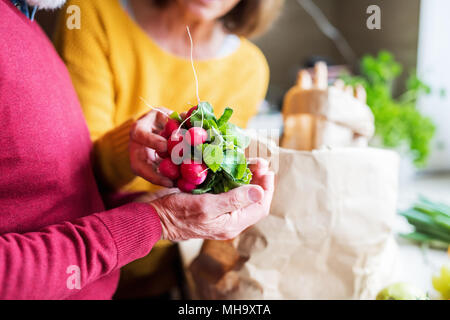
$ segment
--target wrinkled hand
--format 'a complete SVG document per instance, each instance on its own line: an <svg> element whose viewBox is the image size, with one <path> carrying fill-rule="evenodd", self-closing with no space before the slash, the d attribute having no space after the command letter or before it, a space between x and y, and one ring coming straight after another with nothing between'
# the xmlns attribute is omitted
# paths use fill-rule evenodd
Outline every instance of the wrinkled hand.
<svg viewBox="0 0 450 320"><path fill-rule="evenodd" d="M158 168L162 158L158 156L158 152L162 153L167 151L167 140L163 137L160 134L168 120L168 115L172 111L162 108L157 108L165 113L154 110L152 110L135 122L131 129L130 136L129 152L131 168L133 173L145 179L154 184L167 187L173 187L173 182L159 173Z"/></svg>
<svg viewBox="0 0 450 320"><path fill-rule="evenodd" d="M183 193L175 193L150 202L159 214L163 231L162 238L177 241L198 238L220 240L226 240L234 238L247 228L269 214L270 206L274 189L274 173L269 170L267 161L258 158L254 164L249 166L253 174L252 184L234 189L226 193L216 195L212 194L194 195Z"/></svg>

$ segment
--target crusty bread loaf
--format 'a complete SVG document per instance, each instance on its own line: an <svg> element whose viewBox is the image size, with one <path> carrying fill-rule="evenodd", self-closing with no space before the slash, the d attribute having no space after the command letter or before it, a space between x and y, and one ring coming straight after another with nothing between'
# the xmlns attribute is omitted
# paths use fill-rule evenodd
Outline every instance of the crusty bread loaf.
<svg viewBox="0 0 450 320"><path fill-rule="evenodd" d="M335 147L366 146L374 133L374 118L370 109L366 104L366 92L362 86L355 87L346 86L339 80L329 88L327 80L327 66L323 63L316 64L314 82L308 71L304 70L300 71L296 85L288 91L285 97L282 110L285 128L281 146L287 148L299 150L312 150L327 146Z"/></svg>

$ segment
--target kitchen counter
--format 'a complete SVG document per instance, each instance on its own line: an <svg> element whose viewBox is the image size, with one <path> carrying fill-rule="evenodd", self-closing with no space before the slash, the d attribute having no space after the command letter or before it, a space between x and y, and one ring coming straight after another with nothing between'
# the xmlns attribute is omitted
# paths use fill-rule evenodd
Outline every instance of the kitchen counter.
<svg viewBox="0 0 450 320"><path fill-rule="evenodd" d="M445 251L432 249L413 244L400 238L397 238L399 246L399 262L394 279L411 283L428 292L432 298L437 294L432 286L432 275L439 272L442 265L446 263L450 263L450 259ZM422 195L432 200L450 204L450 173L433 173L431 174L420 174L412 179L400 181L399 200L399 208L406 208L411 205L421 195ZM398 232L406 232L412 229L403 217L398 216L397 222L394 229Z"/></svg>

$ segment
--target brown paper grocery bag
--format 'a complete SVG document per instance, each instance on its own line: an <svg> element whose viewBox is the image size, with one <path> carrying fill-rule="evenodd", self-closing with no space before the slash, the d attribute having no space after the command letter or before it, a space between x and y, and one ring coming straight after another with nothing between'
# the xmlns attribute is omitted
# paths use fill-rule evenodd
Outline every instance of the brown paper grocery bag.
<svg viewBox="0 0 450 320"><path fill-rule="evenodd" d="M188 272L193 297L205 299L372 299L384 285L388 284L395 264L396 246L392 232L392 224L396 213L398 157L394 152L369 148L323 149L310 152L289 150L259 143L259 148L264 149L276 169L276 188L269 216L244 232L232 241L205 241L200 252L190 265Z"/></svg>

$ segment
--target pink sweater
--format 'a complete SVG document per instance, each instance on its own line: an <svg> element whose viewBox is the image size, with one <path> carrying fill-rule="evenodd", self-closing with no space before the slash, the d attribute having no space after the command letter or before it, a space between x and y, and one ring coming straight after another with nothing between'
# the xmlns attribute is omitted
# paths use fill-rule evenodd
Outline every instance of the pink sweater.
<svg viewBox="0 0 450 320"><path fill-rule="evenodd" d="M92 170L90 159L92 146L84 119L67 71L51 44L37 24L29 20L6 0L0 0L0 299L111 299L117 285L120 267L147 254L161 235L161 226L155 210L149 204L129 204L110 211L105 211ZM81 289L76 288L78 271L80 271Z"/></svg>

